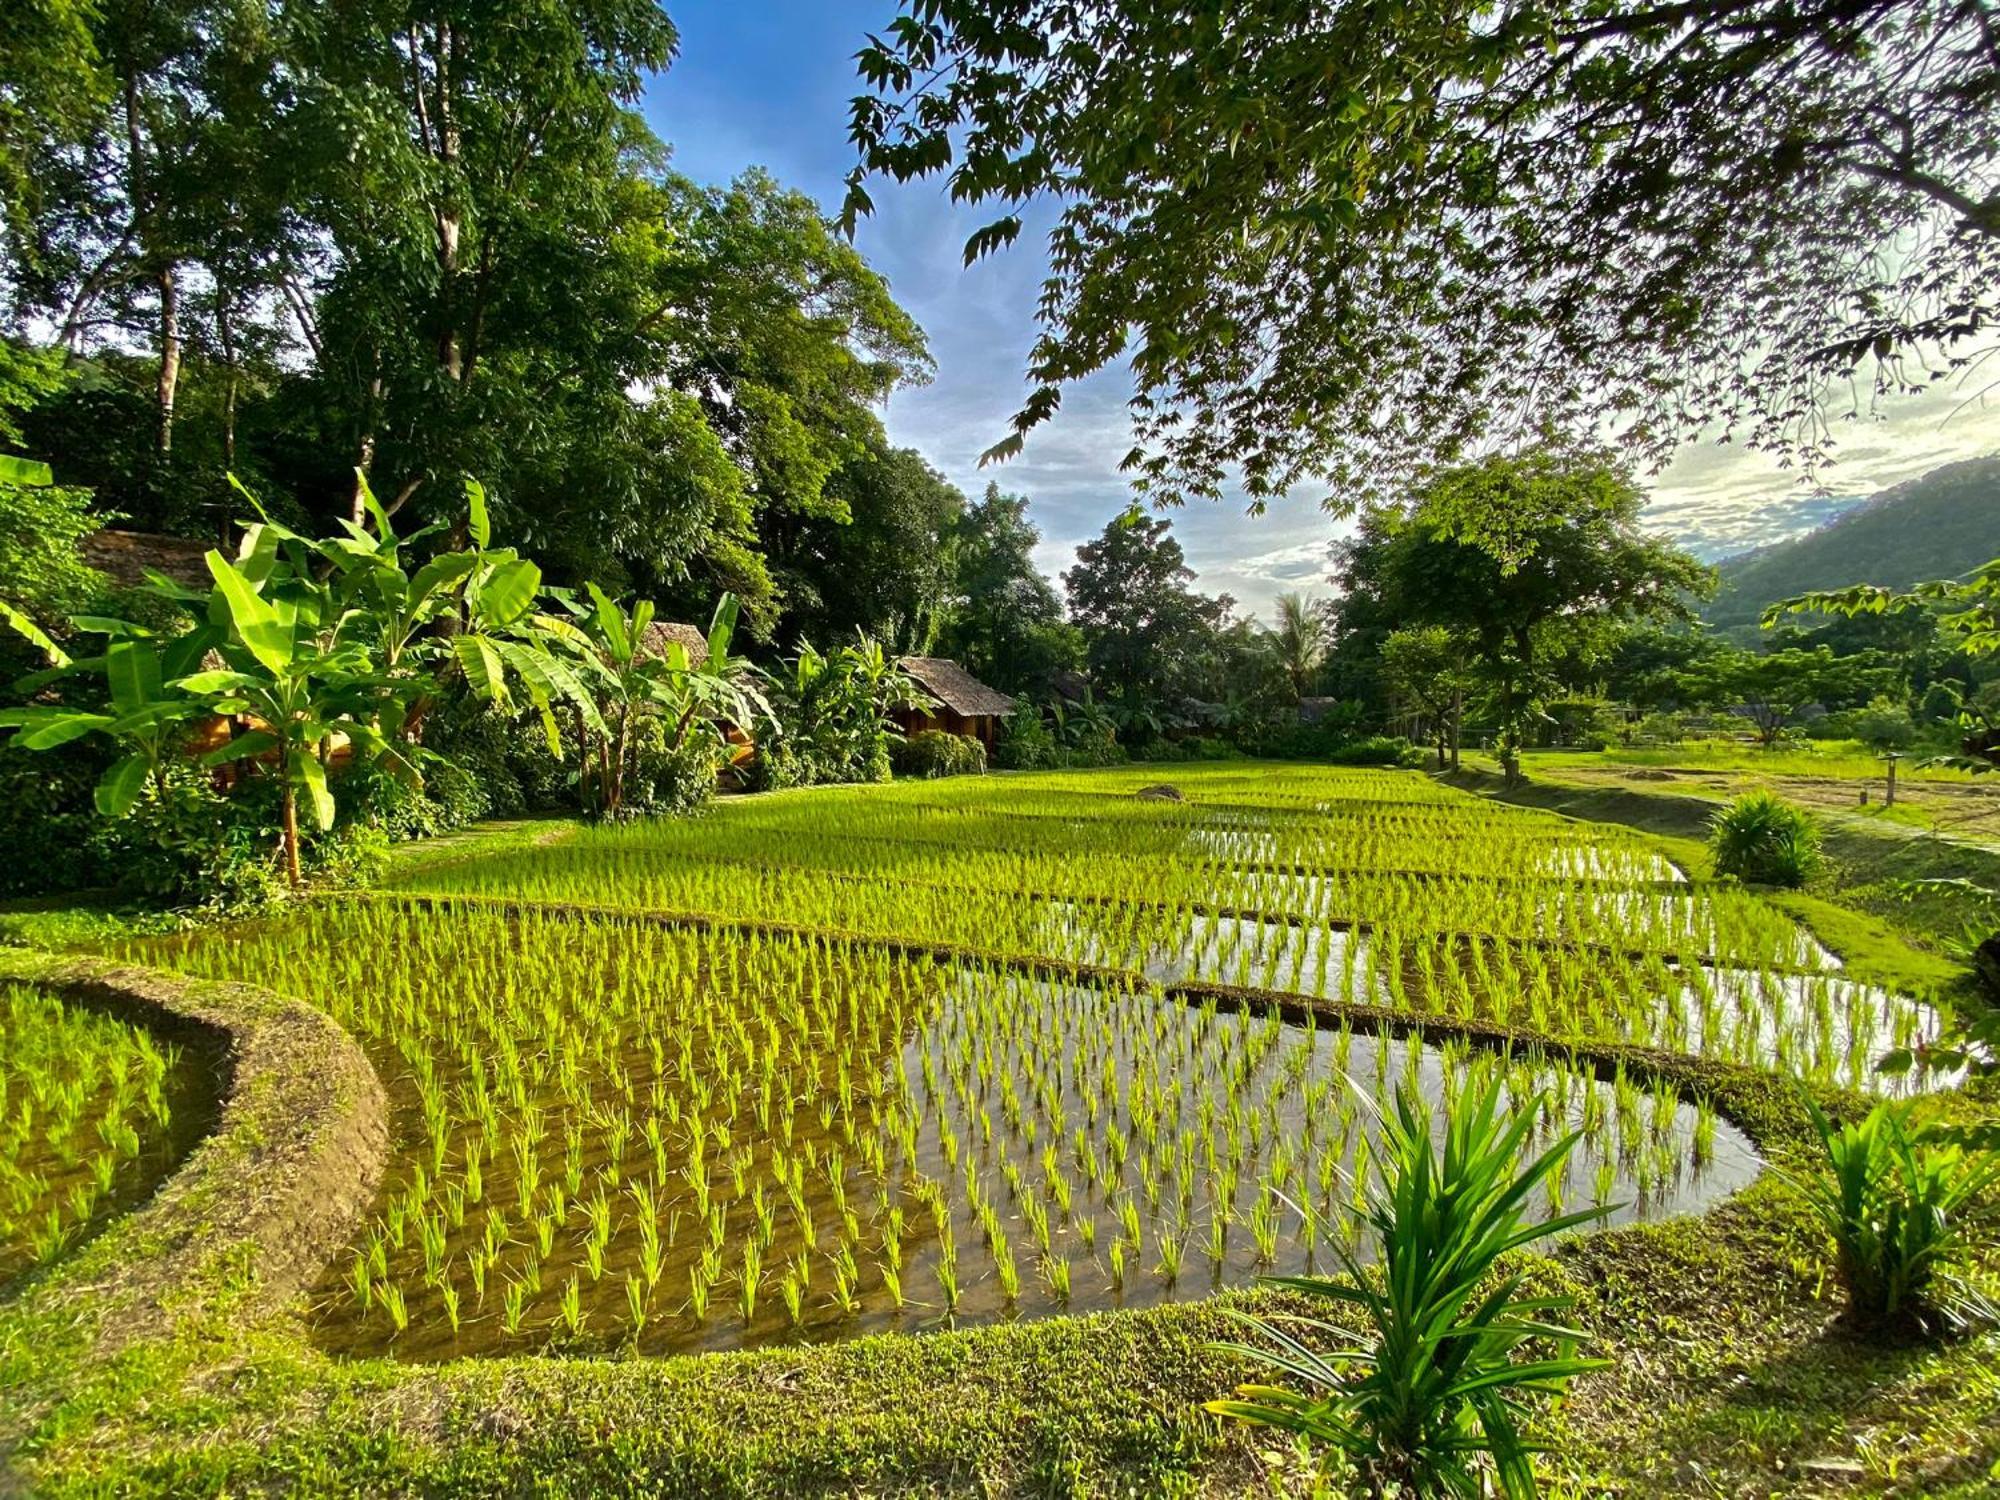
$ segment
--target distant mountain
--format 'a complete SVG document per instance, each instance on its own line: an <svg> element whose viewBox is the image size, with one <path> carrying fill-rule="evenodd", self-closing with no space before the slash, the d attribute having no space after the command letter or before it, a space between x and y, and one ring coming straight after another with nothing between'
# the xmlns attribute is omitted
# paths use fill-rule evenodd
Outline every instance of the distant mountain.
<svg viewBox="0 0 2000 1500"><path fill-rule="evenodd" d="M1702 613L1713 627L1733 633L1753 629L1765 605L1805 592L1866 582L1899 589L1923 580L1959 576L2000 555L2000 455L1951 463L1881 492L1810 533L1721 561L1722 588Z"/></svg>
<svg viewBox="0 0 2000 1500"><path fill-rule="evenodd" d="M1694 514L1684 515L1657 509L1648 521L1684 550L1710 565L1801 537L1868 503L1869 495L1796 494L1750 508L1723 511L1711 501Z"/></svg>

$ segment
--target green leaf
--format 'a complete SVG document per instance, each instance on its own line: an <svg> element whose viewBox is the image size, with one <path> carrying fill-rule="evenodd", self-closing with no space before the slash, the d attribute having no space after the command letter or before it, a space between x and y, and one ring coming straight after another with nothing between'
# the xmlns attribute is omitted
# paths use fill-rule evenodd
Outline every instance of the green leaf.
<svg viewBox="0 0 2000 1500"><path fill-rule="evenodd" d="M53 484L52 471L46 463L8 455L0 455L0 482L28 488L48 487Z"/></svg>
<svg viewBox="0 0 2000 1500"><path fill-rule="evenodd" d="M114 640L107 649L105 671L113 706L125 715L135 713L160 698L162 686L158 652L151 641L129 640Z"/></svg>
<svg viewBox="0 0 2000 1500"><path fill-rule="evenodd" d="M216 669L192 674L174 680L173 686L185 692L202 695L230 692L256 691L265 685L261 680L251 675L224 669Z"/></svg>
<svg viewBox="0 0 2000 1500"><path fill-rule="evenodd" d="M473 573L479 565L479 560L474 554L463 552L442 553L424 563L413 577L410 586L410 603L419 605L438 590L458 582Z"/></svg>
<svg viewBox="0 0 2000 1500"><path fill-rule="evenodd" d="M145 754L134 751L113 764L98 781L93 794L96 807L102 816L115 819L128 814L143 788L151 768L151 762Z"/></svg>
<svg viewBox="0 0 2000 1500"><path fill-rule="evenodd" d="M257 523L246 527L238 549L235 565L237 571L254 586L261 588L275 570L279 559L279 534L269 523Z"/></svg>
<svg viewBox="0 0 2000 1500"><path fill-rule="evenodd" d="M0 619L38 649L54 668L61 669L70 666L70 657L30 617L4 600L0 600Z"/></svg>
<svg viewBox="0 0 2000 1500"><path fill-rule="evenodd" d="M220 551L212 550L206 554L206 560L236 634L260 664L275 676L283 674L291 664L293 653L292 633L269 602L263 599L247 579L233 567Z"/></svg>
<svg viewBox="0 0 2000 1500"><path fill-rule="evenodd" d="M595 582L587 582L586 587L593 602L593 619L613 658L621 662L628 661L632 655L632 643L623 614Z"/></svg>
<svg viewBox="0 0 2000 1500"><path fill-rule="evenodd" d="M141 626L129 621L117 618L92 614L77 614L69 617L70 624L81 631L97 634L102 634L115 639L132 639L149 637L151 632Z"/></svg>
<svg viewBox="0 0 2000 1500"><path fill-rule="evenodd" d="M474 692L490 703L499 704L505 702L505 666L500 654L488 638L475 634L462 634L452 639L453 652Z"/></svg>
<svg viewBox="0 0 2000 1500"><path fill-rule="evenodd" d="M108 728L114 721L108 714L57 711L35 721L34 727L24 727L14 742L22 749L37 751L59 747L95 731Z"/></svg>
<svg viewBox="0 0 2000 1500"><path fill-rule="evenodd" d="M279 742L275 734L267 730L252 730L235 736L223 745L201 756L201 763L206 766L216 766L246 758L265 754L276 748Z"/></svg>
<svg viewBox="0 0 2000 1500"><path fill-rule="evenodd" d="M295 784L305 792L316 826L323 831L331 828L335 814L335 802L328 786L325 769L318 757L305 747L292 750L289 759L289 768Z"/></svg>
<svg viewBox="0 0 2000 1500"><path fill-rule="evenodd" d="M726 661L729 649L740 615L740 602L733 592L725 591L717 602L707 637L710 667L718 670Z"/></svg>
<svg viewBox="0 0 2000 1500"><path fill-rule="evenodd" d="M382 541L387 542L395 540L391 519L373 492L365 472L357 467L355 471L357 490L367 511L376 524L378 537Z"/></svg>
<svg viewBox="0 0 2000 1500"><path fill-rule="evenodd" d="M463 483L468 507L468 531L475 545L483 550L490 544L490 523L486 495L483 486L475 479L467 477Z"/></svg>
<svg viewBox="0 0 2000 1500"><path fill-rule="evenodd" d="M478 588L477 608L488 624L497 628L514 623L530 608L540 587L541 573L537 565L525 559L518 559L494 570Z"/></svg>

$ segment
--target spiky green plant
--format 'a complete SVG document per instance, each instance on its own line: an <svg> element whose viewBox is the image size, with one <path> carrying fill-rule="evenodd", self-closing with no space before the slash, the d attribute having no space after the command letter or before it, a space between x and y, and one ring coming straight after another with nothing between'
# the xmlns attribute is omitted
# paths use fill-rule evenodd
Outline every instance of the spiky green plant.
<svg viewBox="0 0 2000 1500"><path fill-rule="evenodd" d="M1911 1103L1883 1101L1860 1121L1836 1127L1809 1096L1804 1100L1827 1155L1823 1171L1793 1178L1825 1226L1835 1248L1837 1275L1848 1297L1848 1321L1871 1336L1891 1338L1956 1331L1975 1319L1991 1319L1994 1310L1950 1273L1950 1262L1964 1242L1966 1205L2000 1181L2000 1153L1933 1138L1911 1120Z"/></svg>
<svg viewBox="0 0 2000 1500"><path fill-rule="evenodd" d="M1365 1326L1352 1332L1312 1316L1230 1314L1259 1333L1264 1342L1223 1347L1299 1382L1303 1389L1249 1383L1233 1398L1208 1402L1211 1411L1288 1431L1352 1462L1375 1491L1471 1497L1485 1495L1487 1465L1511 1500L1537 1494L1531 1455L1538 1447L1521 1432L1535 1396L1560 1392L1572 1377L1606 1363L1568 1354L1582 1334L1547 1321L1567 1300L1521 1295L1524 1270L1499 1271L1500 1258L1544 1236L1600 1218L1602 1206L1537 1223L1524 1210L1539 1186L1560 1169L1577 1137L1568 1135L1522 1165L1534 1110L1500 1114L1501 1082L1496 1077L1450 1112L1441 1153L1432 1143L1430 1111L1405 1087L1384 1120L1377 1164L1379 1182L1366 1207L1380 1262L1379 1280L1366 1275L1354 1254L1336 1238L1329 1245L1348 1273L1344 1280L1310 1276L1270 1278L1272 1285L1358 1310ZM1521 1346L1533 1339L1554 1340L1559 1352L1549 1357L1521 1357ZM1315 1347L1330 1334L1341 1347Z"/></svg>
<svg viewBox="0 0 2000 1500"><path fill-rule="evenodd" d="M1753 883L1791 887L1802 886L1820 866L1820 831L1810 814L1761 788L1745 794L1716 814L1711 824L1709 845L1717 873Z"/></svg>

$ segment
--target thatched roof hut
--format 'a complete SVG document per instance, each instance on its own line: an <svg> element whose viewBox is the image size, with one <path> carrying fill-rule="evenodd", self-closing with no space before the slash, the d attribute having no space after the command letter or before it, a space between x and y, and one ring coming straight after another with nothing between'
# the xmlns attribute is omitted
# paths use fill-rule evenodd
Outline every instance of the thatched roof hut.
<svg viewBox="0 0 2000 1500"><path fill-rule="evenodd" d="M950 659L920 656L900 657L898 665L936 703L932 713L904 709L896 717L907 735L925 730L937 730L977 738L991 752L1000 721L1013 712L1016 700L987 686Z"/></svg>
<svg viewBox="0 0 2000 1500"><path fill-rule="evenodd" d="M84 561L120 588L136 588L146 583L146 572L150 569L185 587L206 592L214 582L205 563L205 555L216 543L156 533L103 529L84 537L80 547Z"/></svg>
<svg viewBox="0 0 2000 1500"><path fill-rule="evenodd" d="M691 662L707 659L708 650L706 632L691 624L679 622L662 621L656 619L647 626L641 646L642 654L663 658L669 644L678 643L684 647Z"/></svg>

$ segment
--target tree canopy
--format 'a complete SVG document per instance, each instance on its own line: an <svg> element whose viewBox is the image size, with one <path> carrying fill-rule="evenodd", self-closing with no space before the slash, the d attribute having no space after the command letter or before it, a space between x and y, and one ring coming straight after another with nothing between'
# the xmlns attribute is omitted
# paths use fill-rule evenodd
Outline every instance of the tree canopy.
<svg viewBox="0 0 2000 1500"><path fill-rule="evenodd" d="M506 526L561 576L633 583L692 613L729 588L760 632L774 628L782 606L763 538L799 516L847 517L833 476L884 447L878 406L891 389L929 374L923 334L810 199L755 171L721 188L676 175L637 109L642 84L672 61L677 34L656 0L527 6L444 0L399 7L231 0L110 0L94 7L41 6L25 44L0 53L0 316L15 331L47 329L87 374L18 419L19 441L142 527L211 532L225 517L223 471L290 498L295 523L363 519L355 470L366 474L391 514L451 522L461 473L484 475Z"/></svg>
<svg viewBox="0 0 2000 1500"><path fill-rule="evenodd" d="M1164 497L1214 495L1232 472L1258 500L1312 480L1343 504L1384 497L1424 467L1529 438L1553 421L1583 432L1611 420L1652 460L1709 422L1812 463L1827 449L1830 411L1849 393L1918 387L1963 365L1993 316L2000 223L1995 164L2000 42L1985 5L1958 0L1510 0L1379 5L1363 0L916 0L860 54L847 222L869 209L869 179L946 176L953 197L992 212L966 245L967 261L1011 243L1036 199L1059 202L1027 398L999 455L1055 412L1065 384L1127 357L1133 370L1136 443L1126 461L1140 490Z"/></svg>
<svg viewBox="0 0 2000 1500"><path fill-rule="evenodd" d="M1207 597L1192 589L1194 576L1167 519L1128 512L1113 518L1097 538L1078 547L1076 565L1063 574L1073 620L1086 631L1091 669L1100 681L1129 703L1158 703L1189 691L1190 678L1214 632L1224 624L1234 605L1227 596Z"/></svg>
<svg viewBox="0 0 2000 1500"><path fill-rule="evenodd" d="M1606 624L1691 617L1690 598L1712 586L1712 573L1669 543L1639 531L1642 496L1627 470L1601 452L1539 448L1444 471L1416 494L1408 519L1392 523L1380 574L1387 610L1400 622L1443 626L1464 632L1475 644L1494 699L1503 757L1512 756L1547 685L1544 679L1550 657L1583 645Z"/></svg>

